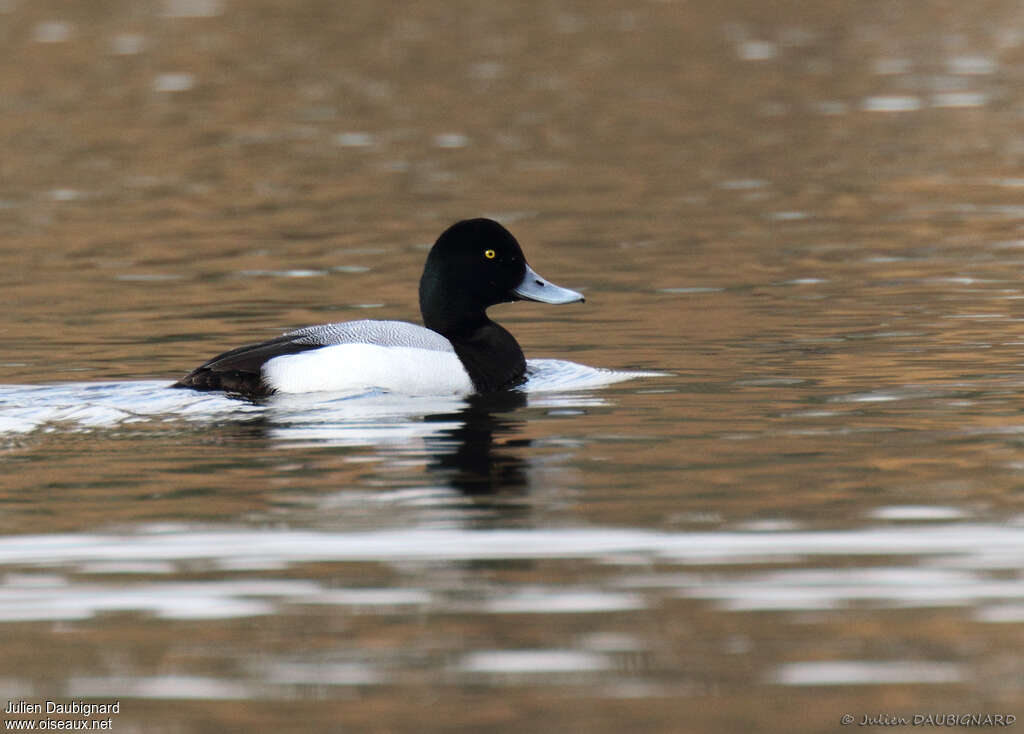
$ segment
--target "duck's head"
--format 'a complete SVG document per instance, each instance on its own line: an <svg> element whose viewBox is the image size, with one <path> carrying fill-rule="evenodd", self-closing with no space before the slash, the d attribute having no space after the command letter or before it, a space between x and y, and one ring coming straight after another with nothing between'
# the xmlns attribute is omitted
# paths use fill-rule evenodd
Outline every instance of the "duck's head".
<svg viewBox="0 0 1024 734"><path fill-rule="evenodd" d="M585 300L581 293L555 285L537 274L528 264L517 241L505 227L490 219L478 218L457 222L442 233L428 255L420 285L420 303L425 325L442 333L462 325L470 326L483 319L486 308L499 303L521 300L529 300L553 304L571 303Z"/></svg>

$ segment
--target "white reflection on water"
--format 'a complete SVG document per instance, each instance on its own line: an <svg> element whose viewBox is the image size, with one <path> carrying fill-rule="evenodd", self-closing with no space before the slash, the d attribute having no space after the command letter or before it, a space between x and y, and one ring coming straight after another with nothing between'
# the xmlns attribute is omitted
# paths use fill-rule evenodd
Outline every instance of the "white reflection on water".
<svg viewBox="0 0 1024 734"><path fill-rule="evenodd" d="M937 93L932 96L931 103L933 107L950 108L962 108L981 107L988 103L989 97L986 93L964 91L966 92L949 92Z"/></svg>
<svg viewBox="0 0 1024 734"><path fill-rule="evenodd" d="M917 505L884 506L871 511L870 515L873 519L895 521L944 521L965 519L966 513L961 509L947 506Z"/></svg>
<svg viewBox="0 0 1024 734"><path fill-rule="evenodd" d="M978 621L990 623L1010 623L1015 624L1024 623L1024 603L1020 604L990 605L978 610L975 616Z"/></svg>
<svg viewBox="0 0 1024 734"><path fill-rule="evenodd" d="M957 56L947 60L947 66L950 73L968 75L985 75L994 73L998 68L998 63L992 58L981 56Z"/></svg>
<svg viewBox="0 0 1024 734"><path fill-rule="evenodd" d="M650 601L641 594L664 590L676 596L715 601L730 611L831 609L862 602L891 607L974 606L1024 600L1024 525L953 524L945 525L877 527L860 530L822 531L665 533L613 528L509 530L419 529L353 533L271 530L168 529L124 535L43 535L0 538L0 565L19 569L65 567L84 574L111 562L191 564L200 561L217 568L279 569L305 562L374 562L399 565L410 562L497 559L591 559L602 563L671 562L696 568L693 573L631 574L617 582L622 591L547 589L535 585L506 590L473 609L490 613L559 612L607 612L645 607ZM109 610L147 610L167 618L227 617L271 613L272 603L327 604L373 608L442 603L424 589L331 589L309 581L253 580L104 586L15 573L0 588L0 620L78 619ZM845 556L844 568L794 568L706 577L695 570L701 565L791 563ZM848 568L849 556L906 557L906 566ZM1015 570L1013 576L990 577L991 568Z"/></svg>
<svg viewBox="0 0 1024 734"><path fill-rule="evenodd" d="M67 694L73 697L190 700L292 700L295 686L366 686L390 683L390 671L384 666L358 661L315 663L286 660L253 660L250 679L234 681L202 676L175 675L142 677L125 677L73 676L66 683ZM604 672L613 668L611 656L603 653L569 649L532 649L528 650L489 650L466 653L451 666L451 672L457 675L471 675L475 684L482 682L475 676L484 675L533 679L537 676L555 677ZM11 684L6 690L31 696L32 686L26 681L6 679Z"/></svg>
<svg viewBox="0 0 1024 734"><path fill-rule="evenodd" d="M978 563L983 568L1024 568L1024 525L1018 524L963 524L881 527L851 530L768 532L662 532L608 527L517 530L410 529L336 533L301 530L225 530L161 526L156 532L143 530L133 534L55 534L0 537L0 565L31 565L80 564L117 560L139 562L202 560L230 564L246 559L264 559L286 563L321 561L350 562L358 561L461 560L543 558L600 558L629 554L690 564L769 563L781 559L839 556L924 556L942 558L944 562Z"/></svg>
<svg viewBox="0 0 1024 734"><path fill-rule="evenodd" d="M416 529L369 532L317 532L282 529L238 530L166 526L125 534L56 534L0 538L0 567L10 569L0 587L0 621L79 621L104 612L146 612L164 619L211 620L260 615L294 618L315 608L334 607L330 614L410 615L611 614L657 608L682 598L715 603L728 612L827 610L869 606L884 608L970 606L981 623L1019 622L1024 616L1024 517L1015 524L957 523L900 524L834 531L787 529L754 531L664 532L606 527L511 530ZM65 687L73 696L117 696L150 699L287 699L301 686L370 686L394 683L406 662L399 658L369 661L340 650L338 660L308 660L259 656L244 664L246 671L236 680L183 676L69 678ZM570 681L612 675L648 646L644 640L604 632L548 649L463 650L446 668L454 683L470 676L474 685L533 685L539 680ZM786 686L866 684L950 684L966 679L962 666L942 662L821 660L787 663L765 673L768 681ZM443 571L449 561L570 559L623 568L622 575L596 588L509 582L478 587L479 597L471 599ZM285 570L298 563L383 563L416 579L409 587L344 588L308 579L233 577L210 581L132 580L132 569L149 578L153 568L233 574L233 568ZM85 575L118 568L117 582L92 582ZM10 678L10 690L35 695L31 683ZM638 565L659 570L638 574Z"/></svg>
<svg viewBox="0 0 1024 734"><path fill-rule="evenodd" d="M877 568L793 570L747 575L720 582L696 582L680 592L685 597L717 600L730 611L832 609L847 606L853 602L870 602L900 608L972 605L990 599L1024 598L1024 579L991 580L973 572L913 567L883 567Z"/></svg>
<svg viewBox="0 0 1024 734"><path fill-rule="evenodd" d="M242 617L269 614L275 611L273 605L257 599L264 597L288 597L298 594L307 594L319 587L314 582L268 579L186 583L164 582L158 584L122 585L72 584L63 579L41 584L30 577L18 577L0 586L0 622L87 619L101 612L128 611L147 611L167 619L208 619Z"/></svg>
<svg viewBox="0 0 1024 734"><path fill-rule="evenodd" d="M294 699L294 693L274 689L279 686L355 686L385 683L384 675L373 666L361 663L305 663L282 661L270 661L263 663L253 675L262 680L250 681L232 681L203 676L172 675L145 677L124 677L74 676L67 681L68 695L72 697L104 698L117 699L126 698L180 700L233 700ZM16 685L9 690L31 691L30 687L19 681L12 681Z"/></svg>
<svg viewBox="0 0 1024 734"><path fill-rule="evenodd" d="M489 651L478 651L465 655L456 666L459 672L470 673L503 674L572 673L604 670L612 667L606 655L597 653L568 650L491 650Z"/></svg>
<svg viewBox="0 0 1024 734"><path fill-rule="evenodd" d="M910 683L927 683L932 684L955 683L964 679L966 673L962 665L924 661L828 661L793 663L780 666L772 676L773 682L785 685L809 686L858 685L876 685Z"/></svg>
<svg viewBox="0 0 1024 734"><path fill-rule="evenodd" d="M143 52L146 48L147 44L147 40L144 35L136 33L119 33L112 38L110 44L110 52L116 55L134 55Z"/></svg>
<svg viewBox="0 0 1024 734"><path fill-rule="evenodd" d="M866 111L879 112L902 112L915 111L920 109L922 105L921 99L915 96L899 95L883 95L869 97L864 100L861 107Z"/></svg>
<svg viewBox="0 0 1024 734"><path fill-rule="evenodd" d="M370 147L374 145L376 141L373 134L365 132L344 132L335 135L334 140L335 144L342 147Z"/></svg>
<svg viewBox="0 0 1024 734"><path fill-rule="evenodd" d="M538 614L562 613L573 614L595 612L608 612L641 609L646 606L645 600L638 594L601 592L593 590L559 591L535 588L524 588L518 592L489 600L484 605L484 610L494 613Z"/></svg>
<svg viewBox="0 0 1024 734"><path fill-rule="evenodd" d="M196 85L196 80L193 74L186 72L167 72L156 75L152 82L152 89L156 92L173 93L191 90Z"/></svg>
<svg viewBox="0 0 1024 734"><path fill-rule="evenodd" d="M228 681L212 677L167 675L151 677L73 677L68 680L67 686L68 696L117 699L128 698L183 700L244 700L256 697L259 693L251 686L243 683Z"/></svg>
<svg viewBox="0 0 1024 734"><path fill-rule="evenodd" d="M59 20L47 21L38 23L33 29L32 40L38 43L62 43L71 40L75 34L75 28L70 22Z"/></svg>
<svg viewBox="0 0 1024 734"><path fill-rule="evenodd" d="M432 595L426 590L414 588L364 588L336 588L326 589L318 588L315 592L290 598L291 602L297 604L336 605L371 610L379 613L382 609L426 605L433 601Z"/></svg>
<svg viewBox="0 0 1024 734"><path fill-rule="evenodd" d="M775 44L769 41L750 40L737 44L737 54L740 59L746 61L761 61L773 59L777 56L778 51Z"/></svg>

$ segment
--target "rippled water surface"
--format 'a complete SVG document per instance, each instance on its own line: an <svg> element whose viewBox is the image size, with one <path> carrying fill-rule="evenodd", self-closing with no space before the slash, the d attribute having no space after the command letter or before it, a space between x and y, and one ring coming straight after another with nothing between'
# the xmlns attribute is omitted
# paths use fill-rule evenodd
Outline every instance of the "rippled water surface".
<svg viewBox="0 0 1024 734"><path fill-rule="evenodd" d="M119 703L114 732L624 732L821 732L841 729L841 716L1024 715L1024 12L1019 3L664 2L288 3L182 0L89 3L0 0L0 553L0 690L12 701ZM490 312L517 336L532 364L526 389L485 399L410 398L391 394L280 396L258 403L166 387L215 352L309 324L363 318L418 320L415 289L428 245L456 218L494 216L514 231L537 272L587 295L585 305L508 304Z"/></svg>

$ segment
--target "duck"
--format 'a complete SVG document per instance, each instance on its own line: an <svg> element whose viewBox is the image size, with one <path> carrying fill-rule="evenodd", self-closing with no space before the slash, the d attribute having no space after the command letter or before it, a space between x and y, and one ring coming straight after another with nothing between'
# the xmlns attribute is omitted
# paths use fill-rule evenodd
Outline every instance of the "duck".
<svg viewBox="0 0 1024 734"><path fill-rule="evenodd" d="M467 395L493 393L518 388L528 379L525 355L511 332L487 317L488 307L518 300L562 305L586 300L581 293L552 283L531 269L515 236L493 219L477 218L455 222L441 234L428 253L419 285L419 303L423 326L404 321L362 320L324 324L297 329L263 342L237 347L207 360L171 386L202 391L220 391L253 399L287 393L387 391L413 395Z"/></svg>

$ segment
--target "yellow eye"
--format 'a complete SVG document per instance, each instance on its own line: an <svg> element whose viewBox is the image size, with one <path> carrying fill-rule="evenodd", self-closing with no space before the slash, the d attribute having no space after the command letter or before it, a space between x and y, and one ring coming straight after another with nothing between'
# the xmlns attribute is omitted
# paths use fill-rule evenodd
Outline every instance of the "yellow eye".
<svg viewBox="0 0 1024 734"><path fill-rule="evenodd" d="M496 253L494 249L489 249L484 252L485 259L486 258L490 260L490 259L494 259L496 257Z"/></svg>

